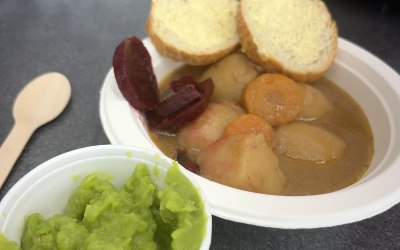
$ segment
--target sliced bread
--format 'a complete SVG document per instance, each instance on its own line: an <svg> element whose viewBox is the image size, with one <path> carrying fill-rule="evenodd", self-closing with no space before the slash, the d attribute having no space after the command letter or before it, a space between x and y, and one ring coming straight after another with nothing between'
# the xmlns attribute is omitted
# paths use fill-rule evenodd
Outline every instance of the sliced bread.
<svg viewBox="0 0 400 250"><path fill-rule="evenodd" d="M154 45L161 54L176 60L180 60L192 65L206 65L214 62L231 52L239 46L239 42L236 30L236 16L238 8L238 0L152 0L149 14L146 25L146 29Z"/></svg>
<svg viewBox="0 0 400 250"><path fill-rule="evenodd" d="M261 65L264 69L270 72L276 72L284 74L298 81L308 82L316 79L322 76L332 63L336 53L337 45L337 30L336 25L324 3L319 0L241 0L237 17L237 25L239 38L242 46L242 51L248 55L250 59Z"/></svg>

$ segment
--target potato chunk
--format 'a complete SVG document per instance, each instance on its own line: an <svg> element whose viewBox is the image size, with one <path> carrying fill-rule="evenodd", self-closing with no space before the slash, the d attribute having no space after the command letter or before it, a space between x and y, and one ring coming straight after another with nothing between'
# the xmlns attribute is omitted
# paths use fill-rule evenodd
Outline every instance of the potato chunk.
<svg viewBox="0 0 400 250"><path fill-rule="evenodd" d="M276 132L276 136L278 144L278 150L283 153L292 158L297 159L312 161L323 163L331 160L340 158L343 154L345 149L345 142L338 136L322 128L304 123L296 122L279 128Z"/></svg>
<svg viewBox="0 0 400 250"><path fill-rule="evenodd" d="M272 194L279 194L284 187L286 182L284 175L279 168L277 158L266 142L262 134L254 135L256 134L237 134L224 136L204 150L201 154L198 161L200 168L200 175L210 180L229 186L244 190L261 193Z"/></svg>
<svg viewBox="0 0 400 250"><path fill-rule="evenodd" d="M216 101L224 100L227 101L231 101L236 103L240 103L241 95L243 89L246 84L251 80L255 78L258 74L254 66L248 59L244 54L238 53L234 53L224 58L217 63L209 67L203 74L200 78L200 82L210 77L213 80L215 88L211 100Z"/></svg>
<svg viewBox="0 0 400 250"><path fill-rule="evenodd" d="M321 117L332 109L332 105L325 95L317 89L309 84L299 83L299 85L303 94L303 106L301 110L300 114L297 119L298 120L308 121L315 120Z"/></svg>
<svg viewBox="0 0 400 250"><path fill-rule="evenodd" d="M205 111L191 123L185 126L178 132L177 137L180 143L190 150L200 150L206 147L221 137L226 126L231 122L239 117L244 114L244 110L241 108L231 103L225 102L219 103L215 102L209 104Z"/></svg>

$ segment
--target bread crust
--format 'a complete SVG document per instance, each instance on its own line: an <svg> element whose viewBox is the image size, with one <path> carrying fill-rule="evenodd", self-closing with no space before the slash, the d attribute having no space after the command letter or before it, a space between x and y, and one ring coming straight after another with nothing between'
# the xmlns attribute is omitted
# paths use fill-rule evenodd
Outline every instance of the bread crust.
<svg viewBox="0 0 400 250"><path fill-rule="evenodd" d="M266 56L258 53L258 48L254 41L254 38L244 18L242 10L242 6L243 2L241 0L239 7L237 15L237 31L239 39L241 46L241 50L253 61L261 66L266 72L273 73L280 73L285 75L297 81L302 82L309 82L314 81L322 76L329 68L332 64L334 60L336 54L337 48L337 30L336 23L331 19L332 24L331 28L333 29L334 39L333 49L329 55L329 59L327 64L321 66L321 68L317 71L299 71L291 70L286 67L275 58ZM325 4L321 2L324 6L326 8Z"/></svg>
<svg viewBox="0 0 400 250"><path fill-rule="evenodd" d="M148 18L146 22L145 29L158 52L162 55L170 58L175 60L182 61L188 64L197 66L206 65L213 63L235 50L239 48L239 43L234 44L221 50L211 53L207 54L197 53L190 53L183 50L169 43L161 38L153 28L153 12L154 4L155 3L151 2L150 10Z"/></svg>

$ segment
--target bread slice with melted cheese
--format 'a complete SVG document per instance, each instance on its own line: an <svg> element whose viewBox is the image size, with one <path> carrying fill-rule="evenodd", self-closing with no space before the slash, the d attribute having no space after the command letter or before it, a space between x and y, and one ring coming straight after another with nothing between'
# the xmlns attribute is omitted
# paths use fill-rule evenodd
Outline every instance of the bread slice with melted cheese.
<svg viewBox="0 0 400 250"><path fill-rule="evenodd" d="M146 25L146 29L154 45L161 54L176 60L180 60L192 65L206 65L214 62L231 52L239 46L239 42L236 30L236 16L238 8L238 0L152 0L149 14Z"/></svg>
<svg viewBox="0 0 400 250"><path fill-rule="evenodd" d="M336 53L337 45L337 30L336 25L324 3L319 0L241 0L238 12L237 19L238 33L243 52L247 54L249 58L262 66L265 70L269 71L282 73L298 81L309 82L321 77L325 71L329 68L333 61Z"/></svg>

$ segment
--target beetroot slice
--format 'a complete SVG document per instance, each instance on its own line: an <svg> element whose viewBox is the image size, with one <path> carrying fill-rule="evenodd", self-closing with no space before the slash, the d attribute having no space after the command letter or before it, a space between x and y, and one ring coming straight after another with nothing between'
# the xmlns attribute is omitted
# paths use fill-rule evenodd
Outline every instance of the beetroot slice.
<svg viewBox="0 0 400 250"><path fill-rule="evenodd" d="M193 120L204 111L208 103L214 88L213 81L209 79L199 84L198 85L192 76L187 76L170 83L170 87L173 91L173 94L160 102L160 95L155 75L152 68L151 57L141 41L136 37L130 37L121 42L117 47L114 53L113 62L114 72L120 91L125 98L134 109L144 112L148 122L149 128L156 132L174 133L187 123Z"/></svg>
<svg viewBox="0 0 400 250"><path fill-rule="evenodd" d="M184 76L176 80L171 81L170 86L170 87L174 92L178 91L185 86L189 85L193 85L195 87L197 83L194 78L193 76L189 75L188 76Z"/></svg>
<svg viewBox="0 0 400 250"><path fill-rule="evenodd" d="M177 112L171 114L164 118L159 116L154 112L147 112L146 115L150 129L156 132L163 132L174 133L178 131L183 126L196 118L205 110L207 106L214 88L214 85L211 79L208 79L203 82L196 85L196 89L202 94L199 99L187 105L181 109Z"/></svg>
<svg viewBox="0 0 400 250"><path fill-rule="evenodd" d="M203 94L205 99L207 100L203 100L207 103L206 104L209 102L210 98L213 93L214 88L214 84L212 80L209 78L199 84L198 87L198 88Z"/></svg>
<svg viewBox="0 0 400 250"><path fill-rule="evenodd" d="M141 40L136 37L130 37L121 42L116 49L113 58L113 63L114 73L120 90L122 94L132 107L140 111L147 111L154 110L157 106L159 102L159 92L156 78L153 71L151 58L147 50L144 46Z"/></svg>
<svg viewBox="0 0 400 250"><path fill-rule="evenodd" d="M174 93L164 100L160 102L155 112L158 116L165 117L179 110L197 99L201 97L201 93L196 89L194 85L186 85L181 87L178 91Z"/></svg>
<svg viewBox="0 0 400 250"><path fill-rule="evenodd" d="M187 155L186 151L180 150L178 150L177 153L177 159L178 163L188 170L196 174L199 174L200 170L198 165L191 160Z"/></svg>

